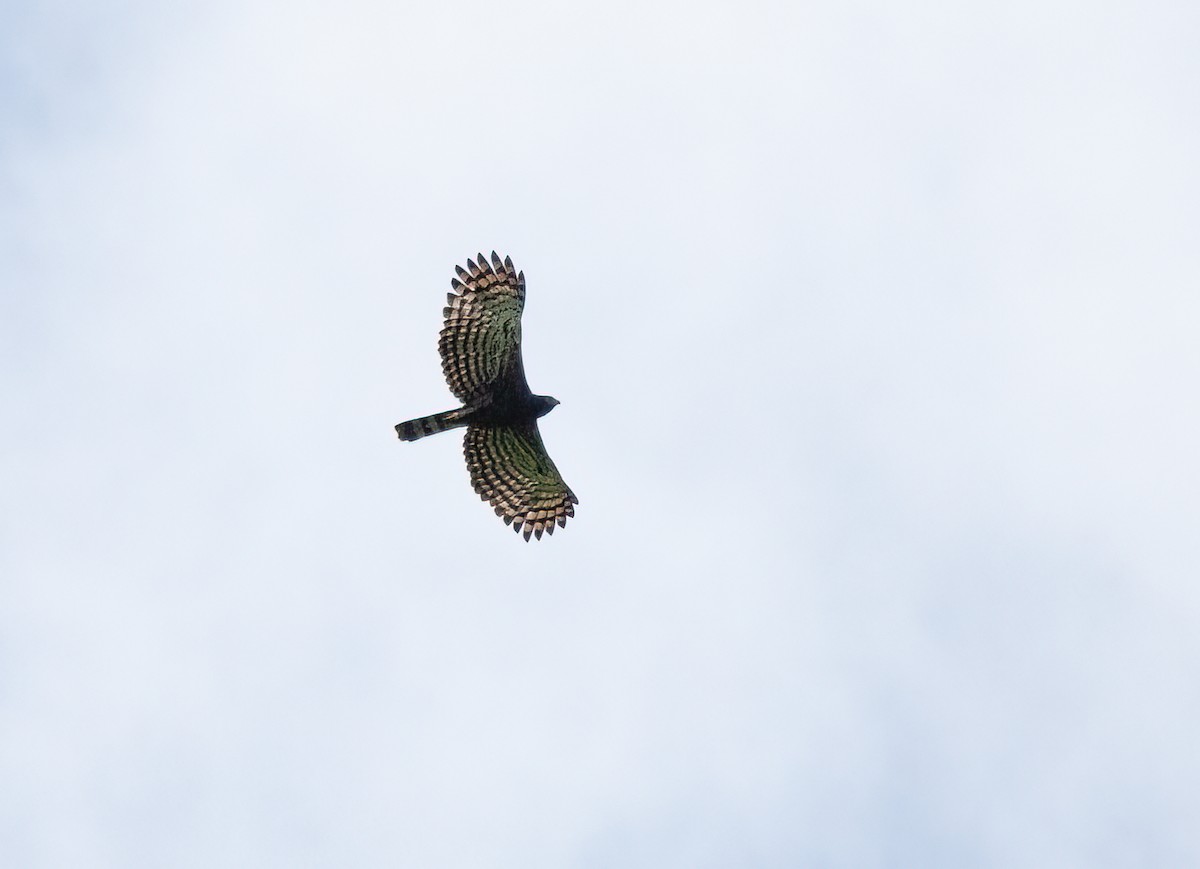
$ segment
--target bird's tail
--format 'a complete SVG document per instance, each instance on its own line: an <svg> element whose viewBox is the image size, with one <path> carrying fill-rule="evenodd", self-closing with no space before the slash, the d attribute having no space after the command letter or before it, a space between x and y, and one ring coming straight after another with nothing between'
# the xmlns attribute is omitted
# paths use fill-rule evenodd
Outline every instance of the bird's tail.
<svg viewBox="0 0 1200 869"><path fill-rule="evenodd" d="M456 409L396 424L395 428L400 439L406 441L414 441L430 435L469 424L470 420L470 412L468 408Z"/></svg>

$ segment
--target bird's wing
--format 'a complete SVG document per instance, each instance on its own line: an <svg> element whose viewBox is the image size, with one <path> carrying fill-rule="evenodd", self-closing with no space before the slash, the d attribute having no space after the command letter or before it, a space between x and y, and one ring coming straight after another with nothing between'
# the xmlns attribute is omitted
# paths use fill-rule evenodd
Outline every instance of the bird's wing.
<svg viewBox="0 0 1200 869"><path fill-rule="evenodd" d="M532 534L540 539L544 530L552 535L555 524L565 526L567 518L573 516L578 499L565 483L545 449L535 420L525 424L509 425L470 425L464 439L464 453L475 491L493 506L497 515L519 532L523 529L527 542Z"/></svg>
<svg viewBox="0 0 1200 869"><path fill-rule="evenodd" d="M445 323L438 340L444 374L453 393L466 405L482 405L491 398L493 385L503 377L511 383L524 384L525 379L520 352L520 319L524 304L525 286L523 273L515 272L510 257L502 261L493 251L491 265L481 253L477 262L468 259L466 269L456 266L458 277L451 280L454 292L448 294L448 306L444 308Z"/></svg>

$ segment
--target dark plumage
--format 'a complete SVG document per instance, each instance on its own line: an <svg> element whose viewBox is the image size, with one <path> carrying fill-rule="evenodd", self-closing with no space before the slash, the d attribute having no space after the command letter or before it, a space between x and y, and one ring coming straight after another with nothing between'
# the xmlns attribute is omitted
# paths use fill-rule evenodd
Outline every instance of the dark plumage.
<svg viewBox="0 0 1200 869"><path fill-rule="evenodd" d="M495 508L496 514L528 540L565 524L578 500L562 478L545 450L536 421L559 403L555 398L532 394L525 378L520 344L525 285L523 273L516 273L509 257L502 261L494 251L490 265L482 254L464 268L455 266L459 278L452 279L439 346L444 374L453 393L463 402L463 407L398 424L395 428L401 440L409 441L465 425L464 452L475 491Z"/></svg>

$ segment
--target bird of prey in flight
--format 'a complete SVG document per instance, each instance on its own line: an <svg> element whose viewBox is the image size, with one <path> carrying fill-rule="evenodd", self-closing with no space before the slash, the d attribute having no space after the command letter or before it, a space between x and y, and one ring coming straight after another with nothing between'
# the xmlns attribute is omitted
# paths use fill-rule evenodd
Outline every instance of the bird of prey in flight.
<svg viewBox="0 0 1200 869"><path fill-rule="evenodd" d="M400 440L412 441L453 428L466 427L464 451L474 490L494 507L496 514L528 540L565 525L578 501L550 458L540 436L536 421L560 403L555 398L533 394L526 381L521 352L521 318L525 295L525 276L515 271L511 259L492 252L490 264L481 252L475 261L468 259L466 268L456 266L457 278L453 278L438 344L447 385L464 406L395 425Z"/></svg>

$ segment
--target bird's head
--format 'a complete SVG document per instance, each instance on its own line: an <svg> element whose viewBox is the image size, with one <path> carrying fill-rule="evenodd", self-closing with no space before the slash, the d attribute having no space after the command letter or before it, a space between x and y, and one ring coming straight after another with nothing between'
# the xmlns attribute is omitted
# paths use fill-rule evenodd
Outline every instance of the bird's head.
<svg viewBox="0 0 1200 869"><path fill-rule="evenodd" d="M561 403L554 397L538 395L534 397L537 416L541 417L547 414L555 407Z"/></svg>

